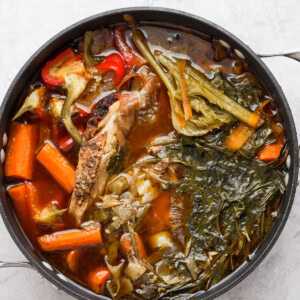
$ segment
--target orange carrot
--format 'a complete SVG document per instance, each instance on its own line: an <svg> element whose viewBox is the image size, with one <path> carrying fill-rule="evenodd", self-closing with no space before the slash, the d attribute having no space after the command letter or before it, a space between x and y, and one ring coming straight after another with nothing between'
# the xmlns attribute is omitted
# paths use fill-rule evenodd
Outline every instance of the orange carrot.
<svg viewBox="0 0 300 300"><path fill-rule="evenodd" d="M192 118L192 111L188 94L187 83L183 73L186 65L186 60L180 60L179 63L180 81L180 87L182 95L183 105L185 120L190 120L188 119Z"/></svg>
<svg viewBox="0 0 300 300"><path fill-rule="evenodd" d="M36 215L39 214L39 210L38 205L39 199L36 187L33 183L29 182L26 182L27 194L27 203L29 211L29 215L30 214L32 219L35 219Z"/></svg>
<svg viewBox="0 0 300 300"><path fill-rule="evenodd" d="M120 243L122 248L124 252L128 257L132 257L135 255L131 238L129 233L124 233L126 234L123 234L120 240ZM135 233L137 244L141 259L146 259L147 255L145 248L141 239L138 233Z"/></svg>
<svg viewBox="0 0 300 300"><path fill-rule="evenodd" d="M230 150L228 151L234 152L241 148L247 141L252 135L255 131L255 128L251 127L251 128L245 124L244 123L240 123L231 133L227 139L225 140L224 145L226 147Z"/></svg>
<svg viewBox="0 0 300 300"><path fill-rule="evenodd" d="M102 243L102 239L101 235L100 228L91 229L87 230L84 229L80 230L72 230L57 232L39 237L38 240L40 247L45 251L52 251L68 249L74 249L88 246L92 246L97 245Z"/></svg>
<svg viewBox="0 0 300 300"><path fill-rule="evenodd" d="M278 125L274 123L272 125L272 129L274 132L275 133L278 135L282 134L283 130L283 128Z"/></svg>
<svg viewBox="0 0 300 300"><path fill-rule="evenodd" d="M282 145L278 143L274 144L271 144L267 146L258 153L258 159L265 162L270 162L278 158L280 154L282 147Z"/></svg>
<svg viewBox="0 0 300 300"><path fill-rule="evenodd" d="M99 294L102 294L104 290L104 287L106 282L110 277L110 273L108 269L102 266L101 266L90 272L88 276L88 281L89 285L93 291Z"/></svg>
<svg viewBox="0 0 300 300"><path fill-rule="evenodd" d="M73 250L68 253L66 258L67 264L70 270L75 273L76 272L78 271L78 261L80 257L81 251L79 250Z"/></svg>
<svg viewBox="0 0 300 300"><path fill-rule="evenodd" d="M27 192L26 183L23 183L23 184L12 187L8 189L8 193L12 200L19 219L22 224L23 224L27 221L29 216L28 217L27 201L26 203Z"/></svg>
<svg viewBox="0 0 300 300"><path fill-rule="evenodd" d="M186 123L185 117L184 119L181 115L182 114L184 114L181 107L179 102L178 100L174 100L175 102L175 106L176 104L177 109L174 110L179 112L180 113L176 113L176 115L178 122L181 127L184 127Z"/></svg>
<svg viewBox="0 0 300 300"><path fill-rule="evenodd" d="M39 162L44 166L60 185L69 193L71 193L74 187L75 183L75 170L71 163L60 153L58 149L46 142L39 152L36 157Z"/></svg>
<svg viewBox="0 0 300 300"><path fill-rule="evenodd" d="M261 115L260 117L259 113L255 112L253 112L250 117L247 124L252 127L256 128L259 123L260 119L261 121Z"/></svg>
<svg viewBox="0 0 300 300"><path fill-rule="evenodd" d="M11 128L9 135L9 139L7 147L6 156L5 172L5 176L12 177L20 178L29 180L32 179L33 173L34 156L38 141L39 134L39 130L37 125L29 125L16 122L13 122Z"/></svg>
<svg viewBox="0 0 300 300"><path fill-rule="evenodd" d="M31 183L25 183L12 187L8 189L8 193L12 200L19 220L27 235L33 238L35 231L34 217L36 212L35 209L36 195L36 191L34 187Z"/></svg>
<svg viewBox="0 0 300 300"><path fill-rule="evenodd" d="M190 103L190 100L188 94L186 79L182 76L180 79L180 86L182 94L183 106L185 118L185 120L190 120L188 119L192 118L192 111Z"/></svg>

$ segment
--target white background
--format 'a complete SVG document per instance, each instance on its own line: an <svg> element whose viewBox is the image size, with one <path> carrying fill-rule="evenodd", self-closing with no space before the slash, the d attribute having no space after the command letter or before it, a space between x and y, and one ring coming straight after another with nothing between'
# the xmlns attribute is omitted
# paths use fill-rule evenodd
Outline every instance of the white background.
<svg viewBox="0 0 300 300"><path fill-rule="evenodd" d="M97 13L112 9L130 6L158 6L178 9L192 13L208 19L226 28L245 42L255 51L266 52L296 48L300 49L300 0L250 0L246 1L230 0L225 1L207 0L171 0L117 0L113 1L93 0L0 0L0 100L3 98L11 82L26 60L44 43L59 31L79 20ZM293 209L287 224L281 236L271 252L260 266L246 279L231 291L219 298L223 300L300 300L300 195L298 190ZM19 300L48 300L52 299L63 300L72 299L63 292L58 292L48 282L35 272L27 269L0 269L0 299ZM300 63L283 57L264 59L266 63L280 83L292 109L298 130L300 133ZM0 259L5 261L24 260L23 256L10 237L1 219L0 224Z"/></svg>

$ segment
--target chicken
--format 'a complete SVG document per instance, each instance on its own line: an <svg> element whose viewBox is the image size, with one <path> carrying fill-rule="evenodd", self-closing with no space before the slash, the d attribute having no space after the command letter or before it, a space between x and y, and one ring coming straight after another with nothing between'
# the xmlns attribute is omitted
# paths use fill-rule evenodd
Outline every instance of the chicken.
<svg viewBox="0 0 300 300"><path fill-rule="evenodd" d="M142 91L133 91L126 94L114 94L111 105L106 116L102 119L103 111L95 109L88 123L87 128L79 154L79 160L76 172L76 183L71 198L69 206L69 214L74 217L76 224L80 225L84 218L85 213L104 193L107 181L112 174L114 174L121 165L127 145L126 140L134 123L136 111L148 108L155 98L159 82L156 76L150 75L147 82Z"/></svg>

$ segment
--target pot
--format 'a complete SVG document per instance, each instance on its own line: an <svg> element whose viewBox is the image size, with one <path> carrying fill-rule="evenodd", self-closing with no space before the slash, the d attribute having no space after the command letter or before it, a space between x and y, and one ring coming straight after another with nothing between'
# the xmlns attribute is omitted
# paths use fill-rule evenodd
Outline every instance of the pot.
<svg viewBox="0 0 300 300"><path fill-rule="evenodd" d="M41 65L66 45L83 34L86 30L94 30L104 25L123 22L123 13L132 14L137 20L148 21L164 21L182 25L198 32L205 34L221 41L224 46L229 45L239 57L243 58L250 65L252 70L261 81L272 97L276 102L289 144L289 155L287 159L287 166L289 170L285 180L287 187L282 200L281 208L269 234L248 261L242 265L230 275L217 284L211 287L208 291L199 293L194 299L213 299L227 291L236 285L253 271L266 256L277 240L286 222L293 204L298 178L298 141L294 121L287 101L279 85L273 75L259 57L242 42L237 38L222 28L202 18L183 12L162 8L139 7L115 10L95 15L77 23L60 32L39 49L26 63L22 68L12 83L2 103L0 110L0 152L1 156L0 183L0 208L2 217L7 228L16 244L29 261L25 263L3 264L0 266L23 266L33 268L58 288L68 293L78 299L110 299L102 295L98 295L67 278L47 262L41 253L34 248L24 234L17 220L12 203L8 197L5 189L3 165L5 158L5 146L7 138L6 134L12 116L19 101L24 99L24 93L33 77L40 69Z"/></svg>

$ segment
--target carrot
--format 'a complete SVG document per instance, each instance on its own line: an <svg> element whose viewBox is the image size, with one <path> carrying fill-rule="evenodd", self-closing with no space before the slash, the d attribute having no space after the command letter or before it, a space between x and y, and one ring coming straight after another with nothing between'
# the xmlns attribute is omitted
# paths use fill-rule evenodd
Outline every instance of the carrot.
<svg viewBox="0 0 300 300"><path fill-rule="evenodd" d="M123 234L120 240L120 243L123 250L127 257L132 257L134 256L134 252L133 245L131 239L130 234L126 233L124 234ZM138 233L135 233L136 237L137 244L141 259L146 259L147 255L145 248L141 239Z"/></svg>
<svg viewBox="0 0 300 300"><path fill-rule="evenodd" d="M38 238L38 242L43 251L52 251L68 249L72 249L96 245L101 243L102 241L100 230L74 230L62 231L51 234L44 235Z"/></svg>
<svg viewBox="0 0 300 300"><path fill-rule="evenodd" d="M182 93L183 106L185 118L185 120L188 120L192 118L192 111L190 103L190 100L188 94L186 79L182 76L180 79L180 86Z"/></svg>
<svg viewBox="0 0 300 300"><path fill-rule="evenodd" d="M278 135L282 134L283 130L283 128L278 125L274 123L272 125L272 129L274 132L275 133Z"/></svg>
<svg viewBox="0 0 300 300"><path fill-rule="evenodd" d="M12 200L19 220L27 235L33 238L35 233L35 229L34 218L36 212L34 204L36 200L36 191L34 187L31 183L24 183L19 185L12 187L8 189L8 193Z"/></svg>
<svg viewBox="0 0 300 300"><path fill-rule="evenodd" d="M44 166L60 185L69 193L71 193L74 187L75 183L75 170L71 163L60 153L58 149L46 142L39 152L36 157L39 162Z"/></svg>
<svg viewBox="0 0 300 300"><path fill-rule="evenodd" d="M89 285L93 291L99 294L101 293L102 294L104 290L104 287L106 282L110 277L110 273L108 269L102 266L100 267L99 267L90 272L88 276L88 281Z"/></svg>
<svg viewBox="0 0 300 300"><path fill-rule="evenodd" d="M254 112L250 115L250 117L247 124L251 127L257 128L256 127L258 126L260 119L261 121L261 116L258 114L260 113Z"/></svg>
<svg viewBox="0 0 300 300"><path fill-rule="evenodd" d="M270 162L278 158L280 154L282 147L282 145L278 143L274 144L271 144L267 146L258 153L258 159L264 162Z"/></svg>
<svg viewBox="0 0 300 300"><path fill-rule="evenodd" d="M80 230L74 230L57 232L50 234L44 235L38 238L38 242L43 251L52 251L68 249L74 249L88 246L92 246L97 245L102 243L102 239L101 235L100 228L91 229L87 230L84 229Z"/></svg>
<svg viewBox="0 0 300 300"><path fill-rule="evenodd" d="M185 78L183 74L186 64L186 60L180 60L179 63L180 81L180 87L182 95L183 105L185 120L188 120L193 117L192 115L192 111L188 94L187 83Z"/></svg>
<svg viewBox="0 0 300 300"><path fill-rule="evenodd" d="M247 141L252 135L255 131L255 128L251 127L251 128L245 124L244 123L240 123L231 133L227 139L225 140L224 145L226 147L230 150L228 151L234 152L241 148Z"/></svg>
<svg viewBox="0 0 300 300"><path fill-rule="evenodd" d="M33 183L29 182L26 182L27 194L27 201L28 205L29 213L32 219L35 219L36 215L39 214L39 210L38 205L39 199L36 187Z"/></svg>
<svg viewBox="0 0 300 300"><path fill-rule="evenodd" d="M186 121L185 118L181 117L183 116L180 116L184 114L180 105L179 101L177 100L175 100L175 104L177 108L174 110L179 112L177 113L176 114L176 115L178 122L181 127L183 127L186 125Z"/></svg>
<svg viewBox="0 0 300 300"><path fill-rule="evenodd" d="M39 130L37 125L29 125L16 122L13 122L11 128L6 153L5 176L31 180L33 175L34 156L35 152L38 142L39 134Z"/></svg>
<svg viewBox="0 0 300 300"><path fill-rule="evenodd" d="M66 261L69 268L74 273L78 271L78 261L80 257L81 253L81 251L77 250L72 250L67 254Z"/></svg>
<svg viewBox="0 0 300 300"><path fill-rule="evenodd" d="M8 189L8 193L12 200L16 211L20 221L23 224L27 221L28 217L28 211L26 199L27 195L27 192L26 183L23 183L23 184L12 187Z"/></svg>
<svg viewBox="0 0 300 300"><path fill-rule="evenodd" d="M186 123L186 120L178 114L176 112L176 115L178 122L181 127L184 127Z"/></svg>

